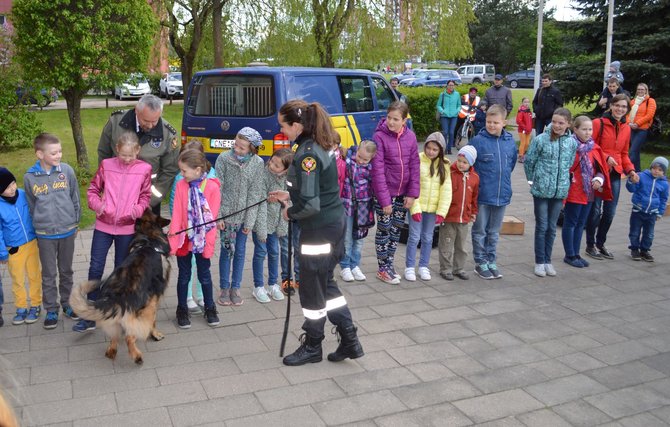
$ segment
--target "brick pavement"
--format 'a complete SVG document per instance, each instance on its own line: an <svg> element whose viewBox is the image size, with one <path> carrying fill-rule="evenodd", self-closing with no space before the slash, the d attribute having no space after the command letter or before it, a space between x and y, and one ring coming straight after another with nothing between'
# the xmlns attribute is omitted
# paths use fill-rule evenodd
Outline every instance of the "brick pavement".
<svg viewBox="0 0 670 427"><path fill-rule="evenodd" d="M62 318L56 330L47 331L39 324L0 327L0 382L25 425L92 426L148 425L167 426L197 425L238 426L275 425L310 426L347 424L360 426L465 425L542 426L576 425L645 426L670 425L670 262L670 217L657 224L654 246L655 263L633 262L626 253L630 195L624 190L607 246L615 253L615 261L594 261L588 269L574 269L561 262L563 251L559 236L553 254L558 277L537 279L533 274L533 224L532 203L520 167L514 173L515 197L507 212L527 221L524 236L501 236L498 252L504 279L444 282L436 273L437 253L432 254L433 281L385 285L373 278L376 265L372 237L365 242L363 266L368 282L341 285L354 314L366 355L359 360L336 363L324 362L301 367L283 367L278 353L286 302L261 305L252 298L250 262L243 284L244 306L233 308L220 308L221 327L210 329L202 319L194 316L192 329L184 331L175 327L175 276L159 313L159 328L166 333L165 341L140 344L146 360L140 368L131 362L123 344L114 363L103 356L107 341L101 331L84 334L71 333L72 320ZM92 230L79 233L75 262L77 282L86 278ZM5 266L1 268L5 294L4 321L11 320L12 296ZM296 348L301 320L296 303L287 350ZM324 350L331 351L338 345L333 335L327 334ZM399 271L404 263L404 246L400 246L396 263Z"/></svg>

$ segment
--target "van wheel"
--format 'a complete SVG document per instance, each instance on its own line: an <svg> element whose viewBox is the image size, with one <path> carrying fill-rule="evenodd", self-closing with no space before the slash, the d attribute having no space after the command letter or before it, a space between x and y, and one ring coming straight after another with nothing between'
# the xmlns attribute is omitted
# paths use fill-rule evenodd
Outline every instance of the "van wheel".
<svg viewBox="0 0 670 427"><path fill-rule="evenodd" d="M513 88L517 88L518 86L518 82L516 80L512 80L510 83L510 87Z"/></svg>
<svg viewBox="0 0 670 427"><path fill-rule="evenodd" d="M479 78L475 78L474 80L473 78L473 84L481 84L482 82Z"/></svg>

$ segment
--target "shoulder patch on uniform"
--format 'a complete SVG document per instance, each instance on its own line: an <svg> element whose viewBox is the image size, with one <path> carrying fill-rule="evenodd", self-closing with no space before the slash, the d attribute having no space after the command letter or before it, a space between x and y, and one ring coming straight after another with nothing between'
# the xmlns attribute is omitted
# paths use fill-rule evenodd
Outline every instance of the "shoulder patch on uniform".
<svg viewBox="0 0 670 427"><path fill-rule="evenodd" d="M293 144L293 147L292 145L291 149L295 154L296 150L297 152L298 144Z"/></svg>
<svg viewBox="0 0 670 427"><path fill-rule="evenodd" d="M177 148L178 144L178 140L176 136L172 139L171 147L173 150Z"/></svg>
<svg viewBox="0 0 670 427"><path fill-rule="evenodd" d="M111 113L112 117L114 115L122 114L126 112L126 110L116 110Z"/></svg>
<svg viewBox="0 0 670 427"><path fill-rule="evenodd" d="M163 121L164 125L166 126L171 133L176 134L177 132L177 131L171 124L164 120Z"/></svg>
<svg viewBox="0 0 670 427"><path fill-rule="evenodd" d="M301 163L301 167L304 171L309 172L310 172L316 169L317 162L316 161L313 157L309 156L308 156L304 158L303 159Z"/></svg>

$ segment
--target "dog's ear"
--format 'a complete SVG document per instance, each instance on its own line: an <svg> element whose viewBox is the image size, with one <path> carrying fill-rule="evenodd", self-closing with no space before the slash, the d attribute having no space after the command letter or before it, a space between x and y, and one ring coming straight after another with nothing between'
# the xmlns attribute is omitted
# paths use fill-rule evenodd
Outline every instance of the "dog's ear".
<svg viewBox="0 0 670 427"><path fill-rule="evenodd" d="M143 223L154 223L157 217L152 211L150 207L147 207L143 213L140 217L136 219L135 224L135 231L140 233L143 229Z"/></svg>
<svg viewBox="0 0 670 427"><path fill-rule="evenodd" d="M158 216L156 220L160 228L162 228L167 227L170 223L171 222L170 219L163 218L160 216Z"/></svg>

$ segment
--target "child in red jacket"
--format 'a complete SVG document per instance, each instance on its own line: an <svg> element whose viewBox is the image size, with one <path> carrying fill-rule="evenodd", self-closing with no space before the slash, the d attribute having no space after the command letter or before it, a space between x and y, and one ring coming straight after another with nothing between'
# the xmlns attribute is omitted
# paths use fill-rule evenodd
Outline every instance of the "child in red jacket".
<svg viewBox="0 0 670 427"><path fill-rule="evenodd" d="M452 199L447 215L439 230L439 251L440 273L441 277L447 280L454 280L454 276L464 280L470 279L463 267L468 255L465 247L468 234L468 224L475 221L478 210L477 202L479 183L479 177L472 167L477 157L477 151L473 146L467 145L460 149L456 160L451 167Z"/></svg>
<svg viewBox="0 0 670 427"><path fill-rule="evenodd" d="M518 161L523 164L525 153L529 145L533 128L532 121L532 114L530 110L530 98L524 97L520 106L516 117L516 121L518 128L518 132L520 140Z"/></svg>

